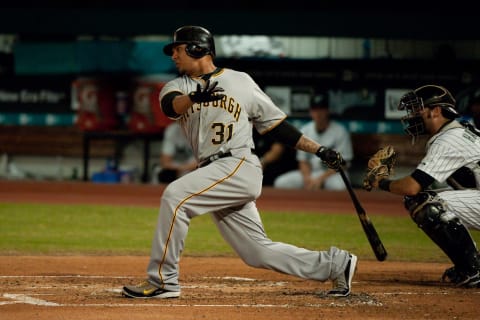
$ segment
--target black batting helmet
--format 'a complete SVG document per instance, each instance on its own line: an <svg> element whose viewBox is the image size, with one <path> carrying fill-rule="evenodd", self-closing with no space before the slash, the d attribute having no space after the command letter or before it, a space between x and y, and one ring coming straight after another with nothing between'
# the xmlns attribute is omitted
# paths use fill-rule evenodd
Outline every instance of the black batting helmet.
<svg viewBox="0 0 480 320"><path fill-rule="evenodd" d="M174 46L181 44L187 44L186 53L190 56L194 58L201 58L206 55L215 56L215 47L214 40L210 32L206 29L202 27L198 26L184 26L177 29L174 34L173 38L173 42L166 45L163 49L164 53L169 56L173 54L172 50Z"/></svg>

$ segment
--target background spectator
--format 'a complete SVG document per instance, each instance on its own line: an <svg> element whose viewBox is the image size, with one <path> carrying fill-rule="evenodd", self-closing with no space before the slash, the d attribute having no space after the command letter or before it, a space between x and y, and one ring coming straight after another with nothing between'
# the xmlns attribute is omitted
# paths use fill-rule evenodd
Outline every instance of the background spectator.
<svg viewBox="0 0 480 320"><path fill-rule="evenodd" d="M193 170L197 167L197 163L193 156L191 147L188 143L180 126L177 122L173 122L165 129L164 138L162 144L162 150L160 156L160 170L158 173L158 181L162 183L168 183Z"/></svg>
<svg viewBox="0 0 480 320"><path fill-rule="evenodd" d="M255 145L255 151L261 161L263 168L263 186L273 186L274 179L282 174L295 169L298 168L298 163L296 159L296 150L275 141L268 137L260 135L255 129L253 133Z"/></svg>
<svg viewBox="0 0 480 320"><path fill-rule="evenodd" d="M330 119L329 107L327 94L318 94L312 100L310 111L310 116L312 120L306 124L301 129L302 133L311 137L322 145L332 148L341 153L346 163L346 169L353 157L353 151L350 134L342 124ZM298 169L283 174L276 178L274 182L274 187L290 189L317 189L344 190L345 186L340 174L331 169L329 169L316 157L301 151L297 151Z"/></svg>

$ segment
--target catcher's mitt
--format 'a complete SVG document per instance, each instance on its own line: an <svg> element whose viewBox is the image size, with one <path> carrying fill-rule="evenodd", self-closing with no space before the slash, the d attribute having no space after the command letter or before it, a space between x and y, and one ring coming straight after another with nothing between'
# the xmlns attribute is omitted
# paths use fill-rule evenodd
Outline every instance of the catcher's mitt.
<svg viewBox="0 0 480 320"><path fill-rule="evenodd" d="M396 152L392 146L386 146L381 148L369 159L368 164L366 175L363 182L363 188L368 191L371 191L373 187L378 187L378 182L383 179L388 177L393 174L396 157Z"/></svg>

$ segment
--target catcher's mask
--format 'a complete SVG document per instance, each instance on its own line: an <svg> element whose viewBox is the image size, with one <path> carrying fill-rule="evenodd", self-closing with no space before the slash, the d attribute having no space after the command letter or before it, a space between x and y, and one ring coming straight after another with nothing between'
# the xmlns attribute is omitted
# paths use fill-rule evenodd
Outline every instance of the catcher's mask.
<svg viewBox="0 0 480 320"><path fill-rule="evenodd" d="M443 116L449 119L453 119L460 116L455 107L455 100L449 91L443 87L435 85L425 85L407 93L401 97L398 107L398 110L405 110L408 114L400 119L401 121L405 132L412 136L414 142L417 137L427 133L421 113L425 108L433 108L437 106L441 107Z"/></svg>
<svg viewBox="0 0 480 320"><path fill-rule="evenodd" d="M215 46L213 37L210 32L206 29L202 27L198 26L184 26L177 29L174 34L172 42L164 46L163 50L166 55L172 56L173 52L173 47L182 44L187 44L186 49L186 53L190 56L197 59L201 58L206 55L211 55L213 58L215 55Z"/></svg>

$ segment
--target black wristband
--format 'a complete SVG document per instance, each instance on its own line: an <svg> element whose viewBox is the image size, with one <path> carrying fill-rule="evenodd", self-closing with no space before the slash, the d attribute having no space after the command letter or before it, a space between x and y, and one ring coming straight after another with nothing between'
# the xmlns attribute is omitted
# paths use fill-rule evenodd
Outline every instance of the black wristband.
<svg viewBox="0 0 480 320"><path fill-rule="evenodd" d="M390 185L392 181L387 179L383 179L381 180L380 180L378 185L380 189L386 191L390 192Z"/></svg>
<svg viewBox="0 0 480 320"><path fill-rule="evenodd" d="M327 148L324 146L320 146L318 150L315 153L315 155L323 160L324 155L324 151L325 152Z"/></svg>
<svg viewBox="0 0 480 320"><path fill-rule="evenodd" d="M180 115L176 113L173 107L173 99L177 96L182 95L182 93L180 92L174 91L176 92L171 92L167 94L162 98L161 102L161 106L162 110L167 117L175 119L179 117L180 117Z"/></svg>

